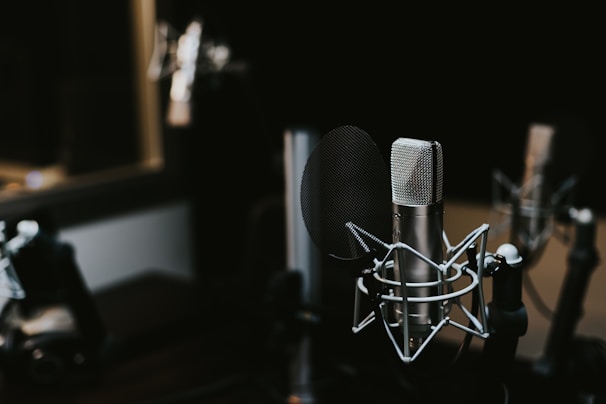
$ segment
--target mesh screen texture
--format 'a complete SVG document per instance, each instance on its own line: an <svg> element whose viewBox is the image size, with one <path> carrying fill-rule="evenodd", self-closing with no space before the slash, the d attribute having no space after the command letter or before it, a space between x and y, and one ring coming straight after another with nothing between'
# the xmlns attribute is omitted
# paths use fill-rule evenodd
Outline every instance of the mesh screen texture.
<svg viewBox="0 0 606 404"><path fill-rule="evenodd" d="M384 241L391 242L391 206L389 176L382 156L376 145L367 133L358 127L345 125L334 129L323 136L309 156L301 181L301 205L303 218L311 238L322 252L344 259L360 258L366 253L353 238L345 224L351 222Z"/></svg>
<svg viewBox="0 0 606 404"><path fill-rule="evenodd" d="M443 185L443 164L442 147L438 142L407 138L400 138L393 142L391 150L391 183L392 201L398 205L413 206L428 205L442 201Z"/></svg>

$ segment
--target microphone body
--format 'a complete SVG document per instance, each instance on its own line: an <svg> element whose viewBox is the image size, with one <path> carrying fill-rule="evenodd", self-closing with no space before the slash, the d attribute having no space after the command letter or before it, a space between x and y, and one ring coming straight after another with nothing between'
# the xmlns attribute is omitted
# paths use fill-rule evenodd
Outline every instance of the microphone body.
<svg viewBox="0 0 606 404"><path fill-rule="evenodd" d="M399 138L392 144L391 155L391 171L393 218L393 241L405 243L435 263L441 263L443 259L442 237L443 233L443 203L442 199L443 167L442 147L438 142L404 138ZM412 253L399 252L394 258L394 280L409 284L404 288L394 290L397 297L404 294L409 297L430 297L439 295L439 287L421 284L438 281L438 274L435 268ZM396 322L408 321L409 345L414 348L419 346L431 331L431 327L440 320L440 302L394 303L392 314Z"/></svg>

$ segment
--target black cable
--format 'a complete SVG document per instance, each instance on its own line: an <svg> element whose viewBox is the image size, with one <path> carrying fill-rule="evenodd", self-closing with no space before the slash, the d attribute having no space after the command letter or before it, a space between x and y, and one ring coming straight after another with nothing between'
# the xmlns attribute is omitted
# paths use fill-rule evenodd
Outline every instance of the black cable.
<svg viewBox="0 0 606 404"><path fill-rule="evenodd" d="M523 274L523 278L524 280L523 284L528 296L539 313L541 315L546 319L550 321L552 320L554 315L554 311L550 308L546 304L539 293L534 284L532 278L527 270Z"/></svg>

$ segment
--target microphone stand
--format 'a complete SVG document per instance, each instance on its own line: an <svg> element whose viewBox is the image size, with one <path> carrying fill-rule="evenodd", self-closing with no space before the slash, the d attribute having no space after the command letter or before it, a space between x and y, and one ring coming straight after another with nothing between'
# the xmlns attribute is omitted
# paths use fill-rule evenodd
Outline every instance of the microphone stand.
<svg viewBox="0 0 606 404"><path fill-rule="evenodd" d="M484 344L483 356L487 369L496 372L492 374L502 376L508 374L515 357L519 337L526 333L528 321L526 309L522 301L522 260L518 253L517 248L511 244L503 244L497 251L494 262L488 263L486 276L491 276L493 280L493 300L487 306L490 336Z"/></svg>
<svg viewBox="0 0 606 404"><path fill-rule="evenodd" d="M576 225L575 240L568 256L568 271L557 304L554 318L548 335L544 352L541 358L534 363L533 369L535 373L548 381L555 382L562 381L575 383L574 390L579 395L595 398L595 394L599 393L602 398L606 397L606 388L603 382L606 376L606 343L596 338L574 338L576 326L583 313L582 305L591 273L596 267L599 261L599 254L595 246L596 223L592 211L588 209L569 209L569 215Z"/></svg>

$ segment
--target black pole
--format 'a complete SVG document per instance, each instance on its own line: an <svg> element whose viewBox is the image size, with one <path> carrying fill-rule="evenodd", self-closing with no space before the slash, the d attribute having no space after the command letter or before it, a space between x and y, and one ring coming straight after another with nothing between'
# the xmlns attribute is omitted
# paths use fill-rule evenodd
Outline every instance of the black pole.
<svg viewBox="0 0 606 404"><path fill-rule="evenodd" d="M568 271L563 283L552 324L547 339L543 356L533 365L536 373L547 378L558 378L564 376L567 372L567 366L577 323L583 314L583 302L591 274L599 262L599 255L595 245L596 224L593 213L589 209L573 210L571 212L576 225L576 231L574 244L568 255Z"/></svg>
<svg viewBox="0 0 606 404"><path fill-rule="evenodd" d="M512 244L505 244L498 248L495 260L487 266L487 276L493 276L493 300L488 305L488 322L490 335L484 345L483 357L487 368L491 370L495 376L508 374L514 361L519 337L525 334L527 329L527 312L522 300L522 260L518 253L517 248Z"/></svg>

